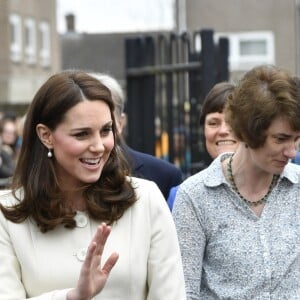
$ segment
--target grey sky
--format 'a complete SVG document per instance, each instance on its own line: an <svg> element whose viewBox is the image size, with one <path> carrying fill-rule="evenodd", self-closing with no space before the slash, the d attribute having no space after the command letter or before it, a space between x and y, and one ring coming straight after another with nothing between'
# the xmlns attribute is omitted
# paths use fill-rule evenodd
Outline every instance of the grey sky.
<svg viewBox="0 0 300 300"><path fill-rule="evenodd" d="M172 29L174 26L174 0L57 0L57 24L59 32L62 33L66 31L65 20L65 15L69 13L75 14L76 18L76 30L79 32L87 32L91 33L96 32L111 32L134 31L153 30Z"/></svg>

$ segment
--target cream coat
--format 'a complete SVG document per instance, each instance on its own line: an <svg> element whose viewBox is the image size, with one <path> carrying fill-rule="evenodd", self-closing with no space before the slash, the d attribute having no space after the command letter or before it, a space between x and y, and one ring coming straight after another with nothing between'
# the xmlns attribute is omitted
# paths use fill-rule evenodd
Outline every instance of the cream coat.
<svg viewBox="0 0 300 300"><path fill-rule="evenodd" d="M180 253L174 224L166 202L158 187L152 182L141 179L133 178L133 182L138 196L138 201L114 224L104 252L103 262L113 250L119 253L119 260L114 268L104 289L94 300L182 300L186 299ZM94 234L99 223L92 220L83 212L79 212L76 218L77 227L71 230L60 227L45 234L41 233L34 222L27 220L20 224L8 222L0 212L0 300L6 300L34 299L41 300L65 300L67 291L76 284L86 249ZM11 203L15 201L10 193L0 197L2 203Z"/></svg>

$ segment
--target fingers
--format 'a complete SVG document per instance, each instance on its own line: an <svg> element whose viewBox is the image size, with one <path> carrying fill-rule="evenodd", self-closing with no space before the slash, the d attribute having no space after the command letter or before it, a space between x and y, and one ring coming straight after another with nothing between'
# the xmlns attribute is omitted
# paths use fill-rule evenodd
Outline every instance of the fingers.
<svg viewBox="0 0 300 300"><path fill-rule="evenodd" d="M87 252L83 265L83 267L88 268L90 268L92 264L95 250L97 246L96 242L94 242L92 241L88 248Z"/></svg>
<svg viewBox="0 0 300 300"><path fill-rule="evenodd" d="M86 267L91 267L93 263L94 266L99 265L107 239L111 231L111 227L107 225L103 222L102 224L98 226L97 231L88 248L86 258L84 263ZM99 259L95 261L95 256ZM115 263L117 261L111 260Z"/></svg>
<svg viewBox="0 0 300 300"><path fill-rule="evenodd" d="M103 272L108 276L110 272L118 260L119 256L118 253L114 253L110 255L110 256L105 263L102 269Z"/></svg>
<svg viewBox="0 0 300 300"><path fill-rule="evenodd" d="M117 253L112 253L105 263L102 269L101 266L101 260L105 244L109 235L112 229L104 223L97 228L97 231L88 248L85 260L82 266L77 286L74 290L77 294L81 295L81 299L91 299L91 297L99 293L103 288L112 269L115 265L118 260L119 256ZM89 295L88 297L86 296L82 297L82 295Z"/></svg>
<svg viewBox="0 0 300 300"><path fill-rule="evenodd" d="M104 223L102 223L99 227L98 225L97 231L88 248L88 249L84 263L86 267L90 267L93 261L94 256L96 255L101 256L103 252L104 247L111 230L109 226L108 226Z"/></svg>
<svg viewBox="0 0 300 300"><path fill-rule="evenodd" d="M97 245L95 254L98 255L102 255L107 239L111 231L111 227L107 225L104 223L102 223L98 228L93 240L94 243L95 241Z"/></svg>

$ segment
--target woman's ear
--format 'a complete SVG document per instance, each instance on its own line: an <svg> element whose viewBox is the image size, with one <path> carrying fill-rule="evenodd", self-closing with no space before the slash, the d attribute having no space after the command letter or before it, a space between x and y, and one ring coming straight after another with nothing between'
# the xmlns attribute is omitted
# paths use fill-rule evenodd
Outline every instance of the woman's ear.
<svg viewBox="0 0 300 300"><path fill-rule="evenodd" d="M49 149L50 149L53 147L52 142L52 134L51 130L45 125L40 123L38 125L37 123L36 130L37 134L40 140L44 145L46 147Z"/></svg>

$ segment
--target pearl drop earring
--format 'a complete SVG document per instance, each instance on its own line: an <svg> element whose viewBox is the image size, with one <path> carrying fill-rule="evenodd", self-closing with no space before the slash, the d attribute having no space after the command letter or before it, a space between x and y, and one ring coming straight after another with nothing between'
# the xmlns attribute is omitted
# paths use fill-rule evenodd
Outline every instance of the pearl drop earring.
<svg viewBox="0 0 300 300"><path fill-rule="evenodd" d="M52 153L51 149L48 149L48 153L47 154L48 158L51 158L52 157Z"/></svg>

